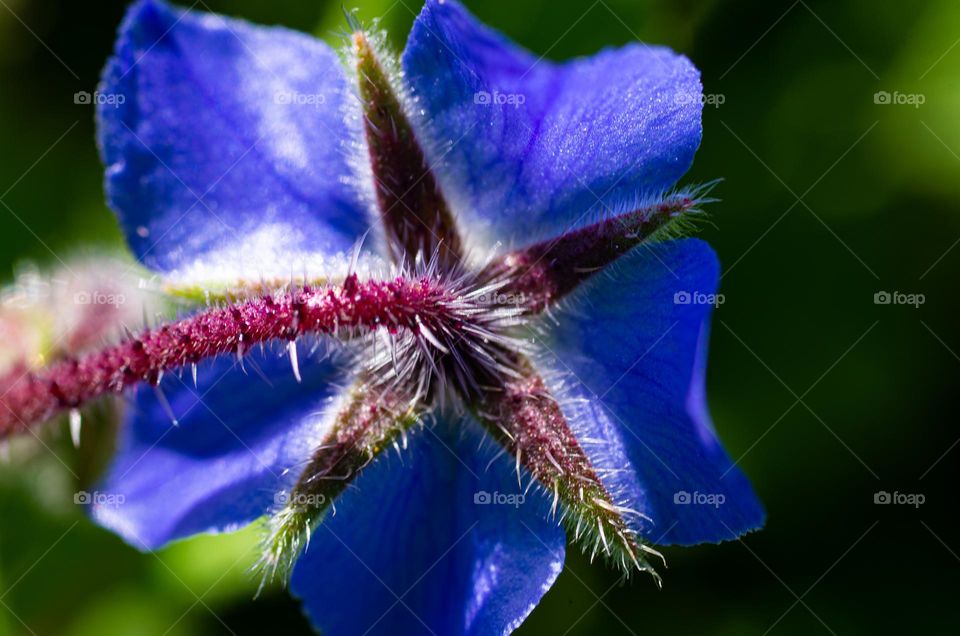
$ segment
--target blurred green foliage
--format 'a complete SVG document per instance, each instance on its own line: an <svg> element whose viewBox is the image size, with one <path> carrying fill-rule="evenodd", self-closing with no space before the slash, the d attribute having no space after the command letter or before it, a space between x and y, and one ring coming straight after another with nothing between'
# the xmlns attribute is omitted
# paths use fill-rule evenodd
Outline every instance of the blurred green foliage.
<svg viewBox="0 0 960 636"><path fill-rule="evenodd" d="M567 569L520 634L692 633L696 634L939 633L956 630L960 542L953 514L959 450L955 380L960 367L955 276L960 261L958 200L960 159L960 4L952 0L875 3L862 0L765 2L760 0L554 0L467 2L480 17L537 52L558 60L639 39L669 45L691 57L702 70L706 94L723 95L723 104L705 111L705 138L689 183L724 177L705 237L717 248L725 267L722 290L728 301L716 313L709 383L713 413L727 447L751 476L769 510L768 528L738 543L666 551L670 564L662 593L643 577L625 586L571 549ZM257 529L222 538L197 538L154 554L140 554L87 521L72 499L84 461L61 428L14 445L12 463L0 467L0 634L104 635L309 633L296 603L278 588L253 601L257 581L246 571L255 558ZM93 90L125 3L3 0L0 9L0 279L9 280L18 261L52 264L78 251L122 249L119 233L104 203L90 107L72 103L75 91ZM310 31L334 43L344 24L339 2L209 0L210 9ZM412 0L355 0L363 18L381 17L398 49L419 6ZM875 491L924 492L927 503L919 509L874 505ZM921 308L874 305L873 295L881 290L926 294ZM877 104L878 92L923 95L923 106Z"/></svg>

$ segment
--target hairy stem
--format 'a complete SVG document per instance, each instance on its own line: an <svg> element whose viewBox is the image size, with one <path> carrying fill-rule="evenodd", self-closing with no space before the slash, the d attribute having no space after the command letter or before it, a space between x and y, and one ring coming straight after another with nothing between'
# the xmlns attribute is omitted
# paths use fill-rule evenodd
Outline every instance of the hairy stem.
<svg viewBox="0 0 960 636"><path fill-rule="evenodd" d="M100 396L118 393L134 385L146 382L157 385L165 372L224 354L242 355L252 346L274 340L292 340L307 334L350 337L382 327L394 332L405 330L412 332L458 330L460 325L456 313L448 309L451 296L447 289L433 279L399 277L389 281L360 281L352 274L343 284L315 289L306 288L282 294L264 296L229 306L211 309L131 338L120 344L78 359L65 360L38 372L12 373L0 381L0 440L48 418L60 411L79 407Z"/></svg>

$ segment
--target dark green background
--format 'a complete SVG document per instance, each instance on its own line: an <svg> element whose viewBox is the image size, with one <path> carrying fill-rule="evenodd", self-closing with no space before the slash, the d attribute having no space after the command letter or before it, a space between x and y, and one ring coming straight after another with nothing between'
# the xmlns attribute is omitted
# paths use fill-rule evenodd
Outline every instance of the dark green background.
<svg viewBox="0 0 960 636"><path fill-rule="evenodd" d="M712 409L727 447L749 474L770 511L767 529L738 543L666 551L670 565L662 592L644 577L620 587L614 573L587 564L576 549L569 550L568 569L522 629L521 634L784 634L943 633L957 630L960 537L955 524L958 449L956 378L960 369L956 273L960 262L958 200L960 165L960 5L954 0L785 2L685 0L489 0L468 3L480 17L535 51L559 60L637 39L669 45L686 54L702 69L706 93L724 96L724 105L706 109L704 142L688 182L725 178L704 235L718 249L726 271L721 287L727 301L716 314L709 381ZM278 589L252 602L255 580L244 571L254 558L255 533L190 541L154 555L140 555L87 521L70 497L77 487L60 464L41 448L0 469L0 632L79 635L308 633L296 604ZM119 235L103 202L91 107L73 104L75 91L93 91L125 3L3 0L0 4L0 194L0 273L7 281L17 261L45 262L97 246L119 250ZM209 2L211 9L314 32L328 39L343 25L339 2ZM366 19L381 15L398 49L419 6L412 0L353 1ZM921 308L874 305L873 295L880 290L926 294ZM925 494L921 508L874 505L879 490ZM875 91L924 94L924 106L876 105ZM80 461L62 434L45 440L68 464Z"/></svg>

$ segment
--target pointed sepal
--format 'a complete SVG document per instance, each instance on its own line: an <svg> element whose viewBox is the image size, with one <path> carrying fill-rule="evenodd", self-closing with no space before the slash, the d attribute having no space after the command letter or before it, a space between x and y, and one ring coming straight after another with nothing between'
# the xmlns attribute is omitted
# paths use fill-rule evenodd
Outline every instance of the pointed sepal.
<svg viewBox="0 0 960 636"><path fill-rule="evenodd" d="M517 377L507 379L498 386L489 388L478 403L476 413L491 433L515 459L518 481L524 467L534 479L528 486L541 488L553 496L552 512L559 517L574 539L593 559L598 553L626 575L635 570L649 572L660 586L660 578L647 558L651 555L664 558L630 527L628 516L640 514L615 499L605 486L564 416L557 401L542 377L528 360L517 359Z"/></svg>
<svg viewBox="0 0 960 636"><path fill-rule="evenodd" d="M264 541L264 553L258 564L264 575L265 582L279 575L286 577L297 558L309 543L311 534L329 512L335 509L335 500L374 458L391 448L401 451L406 445L406 432L420 421L421 412L416 401L400 389L388 390L371 384L369 380L358 379L342 398L334 413L332 426L302 471L291 491L278 493L276 497L277 508L268 521L268 533Z"/></svg>
<svg viewBox="0 0 960 636"><path fill-rule="evenodd" d="M400 74L393 59L378 42L361 31L356 31L351 38L365 132L377 201L388 246L395 263L410 264L419 255L431 255L436 251L443 266L448 271L459 266L463 255L462 244L450 209L405 112L402 86L398 80Z"/></svg>

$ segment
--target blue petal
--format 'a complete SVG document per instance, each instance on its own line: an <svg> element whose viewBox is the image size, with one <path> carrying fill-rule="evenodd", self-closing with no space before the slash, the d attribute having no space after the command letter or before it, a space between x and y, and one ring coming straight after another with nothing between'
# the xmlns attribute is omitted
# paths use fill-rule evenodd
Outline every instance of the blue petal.
<svg viewBox="0 0 960 636"><path fill-rule="evenodd" d="M666 49L638 43L560 65L536 57L479 23L455 0L428 0L412 31L402 62L418 106L424 113L421 135L427 138L445 190L466 223L484 231L484 222L496 231L524 237L550 236L595 219L606 211L622 212L634 208L644 196L668 190L688 170L701 138L701 86L697 69L685 58Z"/></svg>
<svg viewBox="0 0 960 636"><path fill-rule="evenodd" d="M622 502L653 519L653 524L639 523L637 528L644 537L661 544L691 544L731 539L763 525L765 514L749 483L721 446L707 411L704 386L708 327L712 306L701 302L717 291L718 261L708 245L698 240L682 240L636 250L613 275L596 277L583 292L584 305L562 318L549 343L548 364L566 375L573 387L563 408L582 439L605 441L585 447L595 465L608 470L604 483Z"/></svg>
<svg viewBox="0 0 960 636"><path fill-rule="evenodd" d="M473 420L454 425L441 421L434 427L415 432L402 456L383 455L355 481L356 486L336 501L336 514L317 529L307 552L298 561L290 587L302 599L313 624L329 636L392 634L481 635L510 633L528 616L563 568L565 534L555 521L548 521L549 499L532 490L521 505L475 504L478 493L515 495L522 492L510 462L503 455L491 463L496 450Z"/></svg>
<svg viewBox="0 0 960 636"><path fill-rule="evenodd" d="M94 518L139 549L154 549L170 541L203 532L233 531L260 517L273 506L276 493L288 490L299 475L298 470L319 443L331 420L323 415L338 382L347 379L335 362L301 360L302 385L296 383L287 358L269 350L262 354L250 352L244 363L248 376L233 359L223 358L200 366L197 389L186 375L182 379L170 374L161 383L163 394L180 423L174 428L168 412L150 386L138 390L123 430L118 453L99 491L122 501L121 505L95 507ZM269 384L254 371L257 367Z"/></svg>
<svg viewBox="0 0 960 636"><path fill-rule="evenodd" d="M218 253L258 250L262 252L303 250L330 254L348 249L367 228L366 208L349 185L348 143L360 134L346 122L345 104L351 99L336 55L323 42L285 29L256 27L241 21L175 9L158 0L142 0L131 8L121 27L115 51L104 72L98 116L99 143L106 168L106 185L110 206L116 211L133 252L148 266L165 271L187 266L200 256L215 261Z"/></svg>

